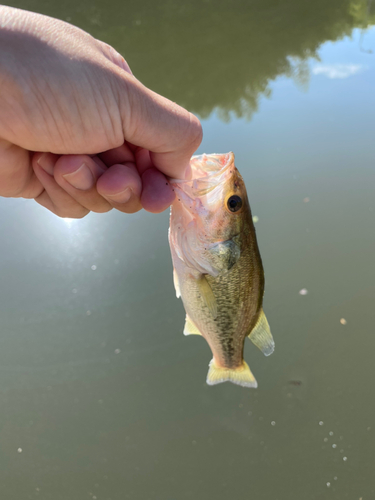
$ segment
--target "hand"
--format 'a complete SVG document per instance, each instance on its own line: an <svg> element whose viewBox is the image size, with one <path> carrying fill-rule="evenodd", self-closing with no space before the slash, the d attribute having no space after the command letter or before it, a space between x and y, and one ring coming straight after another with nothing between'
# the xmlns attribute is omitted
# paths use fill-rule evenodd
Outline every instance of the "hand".
<svg viewBox="0 0 375 500"><path fill-rule="evenodd" d="M160 212L169 206L175 197L166 176L178 178L188 177L190 172L189 159L201 142L202 130L198 119L182 108L143 86L132 74L125 60L110 46L93 38L82 30L58 20L21 10L0 6L0 196L32 198L61 217L82 217L90 211L105 212L114 207L124 212L131 213L143 208L152 212Z"/></svg>

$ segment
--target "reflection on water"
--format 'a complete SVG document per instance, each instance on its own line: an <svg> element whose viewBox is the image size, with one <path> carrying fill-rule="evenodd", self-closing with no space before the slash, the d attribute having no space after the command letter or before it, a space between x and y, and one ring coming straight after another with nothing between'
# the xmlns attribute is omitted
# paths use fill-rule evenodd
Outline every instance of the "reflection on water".
<svg viewBox="0 0 375 500"><path fill-rule="evenodd" d="M271 92L269 82L280 76L292 77L300 87L306 88L309 80L309 70L306 62L309 57L316 57L319 46L328 40L335 41L350 33L353 28L365 28L375 20L375 4L367 0L317 0L306 2L299 0L239 0L232 2L225 0L166 0L159 2L149 0L120 2L116 0L84 0L78 3L72 0L45 3L40 0L20 0L12 3L20 7L45 13L73 23L90 32L96 37L113 45L128 61L134 74L147 86L205 118L214 110L226 121L232 112L235 117L249 117L257 108L260 95L269 96Z"/></svg>
<svg viewBox="0 0 375 500"><path fill-rule="evenodd" d="M373 479L375 441L373 383L374 378L375 212L374 128L375 30L360 31L374 20L366 1L199 1L112 1L50 2L31 0L16 5L68 19L116 46L128 59L136 75L146 84L204 116L219 109L203 122L205 137L199 152L233 152L248 189L266 276L265 308L277 345L275 353L267 359L248 341L245 354L257 376L260 389L252 391L228 384L208 388L204 381L211 352L203 339L183 336L184 311L173 290L171 262L167 239L168 214L91 214L81 221L61 220L29 201L0 199L0 498L6 500L161 500L252 498L263 500L367 500L375 498ZM259 106L251 121L235 118L235 114L246 116ZM230 124L220 120L230 112L234 112ZM317 53L320 59L307 60Z"/></svg>

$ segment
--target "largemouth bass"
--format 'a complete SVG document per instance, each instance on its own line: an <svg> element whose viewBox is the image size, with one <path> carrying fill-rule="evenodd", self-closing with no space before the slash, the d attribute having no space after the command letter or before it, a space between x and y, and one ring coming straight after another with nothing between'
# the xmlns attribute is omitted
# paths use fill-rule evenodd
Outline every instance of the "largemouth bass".
<svg viewBox="0 0 375 500"><path fill-rule="evenodd" d="M234 164L234 153L194 156L191 161L192 180L170 179L177 197L171 207L169 238L174 270L173 275L177 298L181 296L186 313L184 335L195 334L202 335L210 346L213 356L207 376L207 384L212 385L227 381L246 387L257 387L256 380L243 358L244 342L247 336L267 357L274 351L274 343L267 320L262 308L264 289L264 274L249 203L244 182Z"/></svg>

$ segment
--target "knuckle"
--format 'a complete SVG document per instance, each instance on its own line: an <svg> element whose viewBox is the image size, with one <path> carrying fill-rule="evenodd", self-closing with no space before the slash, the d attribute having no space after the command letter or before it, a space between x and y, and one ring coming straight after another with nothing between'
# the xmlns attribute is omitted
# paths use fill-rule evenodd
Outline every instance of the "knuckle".
<svg viewBox="0 0 375 500"><path fill-rule="evenodd" d="M198 118L194 115L190 113L190 122L188 130L189 135L190 139L190 143L192 147L195 151L198 148L202 141L203 137L203 131L202 126Z"/></svg>

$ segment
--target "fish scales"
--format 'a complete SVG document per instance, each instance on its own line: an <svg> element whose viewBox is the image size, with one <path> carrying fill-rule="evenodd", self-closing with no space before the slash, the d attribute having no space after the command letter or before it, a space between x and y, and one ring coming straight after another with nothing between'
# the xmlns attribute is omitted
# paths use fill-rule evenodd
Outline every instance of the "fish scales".
<svg viewBox="0 0 375 500"><path fill-rule="evenodd" d="M207 381L211 385L226 381L249 387L256 387L257 383L248 366L243 359L244 341L247 336L267 355L273 351L274 344L262 307L264 288L264 274L245 186L241 176L235 167L233 152L225 155L201 155L192 159L193 178L189 181L171 180L177 194L176 201L172 204L169 238L174 268L174 278L177 296L181 296L187 316L184 334L200 333L208 343L213 354Z"/></svg>

